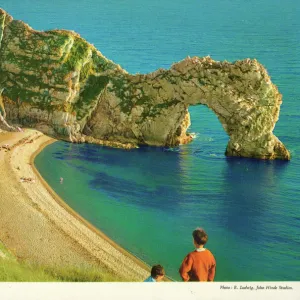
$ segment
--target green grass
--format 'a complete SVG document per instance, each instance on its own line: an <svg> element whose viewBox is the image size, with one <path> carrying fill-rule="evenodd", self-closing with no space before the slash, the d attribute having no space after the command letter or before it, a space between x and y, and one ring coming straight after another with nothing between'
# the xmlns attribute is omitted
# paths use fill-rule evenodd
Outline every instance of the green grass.
<svg viewBox="0 0 300 300"><path fill-rule="evenodd" d="M14 282L17 281L27 281L25 282L34 281L38 282L51 281L57 281L54 277L45 273L44 270L34 267L28 264L23 263L19 263L16 259L0 242L0 250L5 256L5 258L0 257L0 281Z"/></svg>
<svg viewBox="0 0 300 300"><path fill-rule="evenodd" d="M124 281L125 279L114 275L109 271L103 268L89 267L82 268L69 266L71 267L47 266L37 265L27 262L20 262L8 251L5 248L0 241L0 251L5 254L6 258L0 257L0 282L107 282Z"/></svg>
<svg viewBox="0 0 300 300"><path fill-rule="evenodd" d="M42 282L57 281L54 276L49 275L42 270L29 265L24 265L19 263L15 261L4 259L0 259L0 281L13 282Z"/></svg>
<svg viewBox="0 0 300 300"><path fill-rule="evenodd" d="M63 268L59 267L53 268L46 267L44 270L45 274L50 275L58 281L67 282L109 282L124 281L124 279L118 277L106 270L99 270L93 267L87 268L79 268L69 267Z"/></svg>
<svg viewBox="0 0 300 300"><path fill-rule="evenodd" d="M88 268L64 267L58 267L40 266L14 260L8 259L4 259L0 258L0 281L5 282L109 282L124 281L124 279L119 278L115 276L107 271L97 269L92 267Z"/></svg>

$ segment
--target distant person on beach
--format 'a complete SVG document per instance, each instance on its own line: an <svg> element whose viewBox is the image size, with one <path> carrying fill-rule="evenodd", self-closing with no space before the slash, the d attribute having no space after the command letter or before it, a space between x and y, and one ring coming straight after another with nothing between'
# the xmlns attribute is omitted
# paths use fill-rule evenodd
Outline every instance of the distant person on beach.
<svg viewBox="0 0 300 300"><path fill-rule="evenodd" d="M165 271L163 267L160 265L154 265L151 270L151 276L150 276L143 282L157 282L162 281L165 275Z"/></svg>
<svg viewBox="0 0 300 300"><path fill-rule="evenodd" d="M60 183L62 184L64 179L61 177L60 178Z"/></svg>
<svg viewBox="0 0 300 300"><path fill-rule="evenodd" d="M201 228L196 228L192 234L193 238L193 242L196 249L192 252L191 252L185 257L179 270L180 275L183 281L213 281L215 276L216 264L215 259L213 255L208 249L204 248L204 246L208 240L208 236L205 231Z"/></svg>

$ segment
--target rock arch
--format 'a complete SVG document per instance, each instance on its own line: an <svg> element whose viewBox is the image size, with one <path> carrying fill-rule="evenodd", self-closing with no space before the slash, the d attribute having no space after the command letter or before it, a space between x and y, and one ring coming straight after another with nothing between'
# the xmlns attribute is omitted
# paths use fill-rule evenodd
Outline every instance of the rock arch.
<svg viewBox="0 0 300 300"><path fill-rule="evenodd" d="M226 62L217 62L208 57L201 58L197 57L189 58L173 65L169 70L160 70L147 75L126 75L119 79L122 83L118 85L113 78L106 88L106 93L102 96L105 101L100 102L93 115L87 123L87 127L93 129L96 137L100 138L106 135L122 141L123 137L133 142L151 145L160 145L173 146L188 142L192 138L185 133L190 124L190 119L188 109L189 105L207 105L217 116L229 137L229 141L226 150L226 155L233 156L253 157L267 159L289 159L289 153L284 146L272 133L278 118L282 97L275 85L273 85L264 67L255 60L247 59L233 63ZM105 115L107 111L111 111L111 116ZM107 129L106 124L111 124Z"/></svg>
<svg viewBox="0 0 300 300"><path fill-rule="evenodd" d="M185 132L190 124L189 105L205 105L215 112L229 138L225 155L273 159L290 159L290 153L272 132L278 119L282 98L277 88L271 81L264 67L255 60L246 59L232 63L215 61L208 57L189 57L172 65L169 70L160 69L152 73L144 75L140 74L130 75L118 65L107 59L94 47L74 32L63 30L57 30L42 32L34 30L25 23L15 20L0 8L0 84L2 109L6 114L6 119L12 122L32 126L48 134L75 142L88 142L120 147L132 147L143 144L157 146L174 146L189 142L192 138Z"/></svg>

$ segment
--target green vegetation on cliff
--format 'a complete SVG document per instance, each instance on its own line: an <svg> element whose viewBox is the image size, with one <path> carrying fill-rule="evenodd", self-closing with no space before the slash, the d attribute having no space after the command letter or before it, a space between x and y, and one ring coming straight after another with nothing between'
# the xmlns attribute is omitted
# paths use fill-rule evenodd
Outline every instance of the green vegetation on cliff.
<svg viewBox="0 0 300 300"><path fill-rule="evenodd" d="M108 83L108 79L103 76L97 75L106 71L115 69L117 65L107 59L92 45L87 42L74 32L63 30L53 30L44 32L34 31L27 25L20 21L12 20L6 28L6 33L1 45L0 52L1 64L0 80L1 86L5 87L3 94L6 98L15 103L19 111L20 109L20 104L28 103L33 107L41 110L45 110L49 113L56 111L61 111L76 114L78 115L79 120L89 115L89 109L95 105L104 86ZM5 18L6 14L0 14L0 38L2 38Z"/></svg>
<svg viewBox="0 0 300 300"><path fill-rule="evenodd" d="M87 80L86 83L85 88L80 94L79 99L74 105L74 111L77 111L77 119L80 120L84 117L87 116L90 110L91 105L97 100L101 92L105 87L108 83L109 81L108 77L104 76L100 76L90 75Z"/></svg>

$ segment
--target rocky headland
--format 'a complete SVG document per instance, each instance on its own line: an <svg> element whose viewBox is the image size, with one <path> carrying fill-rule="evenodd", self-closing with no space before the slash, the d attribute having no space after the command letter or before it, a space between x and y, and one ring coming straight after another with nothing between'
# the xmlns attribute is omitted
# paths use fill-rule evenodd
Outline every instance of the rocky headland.
<svg viewBox="0 0 300 300"><path fill-rule="evenodd" d="M225 155L269 159L277 159L290 160L290 154L278 138L272 133L278 119L282 97L277 88L271 81L266 69L256 60L246 59L232 63L215 61L208 57L189 57L172 65L169 70L161 69L149 74L130 75L118 65L104 57L97 49L74 32L64 30L36 31L22 21L15 20L0 8L0 122L3 127L13 130L12 123L35 128L48 135L74 142L88 142L117 147L131 148L140 145L167 146L175 146L189 142L192 138L187 132L190 122L189 105L206 105L216 114L229 138Z"/></svg>

